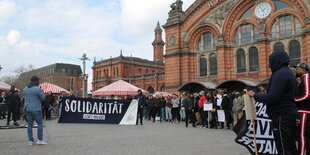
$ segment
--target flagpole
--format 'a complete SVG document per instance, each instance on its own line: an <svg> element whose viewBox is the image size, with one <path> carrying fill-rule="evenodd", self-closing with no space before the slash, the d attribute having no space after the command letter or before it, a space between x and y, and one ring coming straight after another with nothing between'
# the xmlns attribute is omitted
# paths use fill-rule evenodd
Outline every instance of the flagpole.
<svg viewBox="0 0 310 155"><path fill-rule="evenodd" d="M255 122L253 117L251 117L251 119L253 131L254 144L255 150L255 155L258 155L258 152L256 140L256 133ZM250 103L251 101L251 105L253 105L252 98L251 96Z"/></svg>

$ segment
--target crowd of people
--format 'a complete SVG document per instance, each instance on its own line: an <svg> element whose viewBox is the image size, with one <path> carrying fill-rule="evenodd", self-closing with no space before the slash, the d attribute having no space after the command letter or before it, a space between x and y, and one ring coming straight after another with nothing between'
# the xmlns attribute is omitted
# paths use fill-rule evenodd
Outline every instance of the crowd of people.
<svg viewBox="0 0 310 155"><path fill-rule="evenodd" d="M221 128L225 128L230 129L241 117L243 113L244 103L241 93L244 94L248 91L245 88L243 92L232 92L228 94L225 89L219 89L214 92L207 92L202 91L198 93L193 93L183 92L180 96L176 94L169 95L163 96L159 94L155 95L150 95L144 98L139 97L139 110L138 117L142 118L142 115L145 120L149 120L153 122L164 122L179 123L184 120L185 126L188 127L188 122L192 123L192 126L195 127L198 125L205 128L215 128L213 129ZM220 110L224 111L225 115L225 119L220 121L218 119L218 111ZM210 109L206 109L205 106L211 107ZM141 126L143 124L140 122ZM226 122L224 125L224 121Z"/></svg>
<svg viewBox="0 0 310 155"><path fill-rule="evenodd" d="M22 121L23 120L27 121L23 108L24 104L24 97L20 97L19 93L21 93L13 86L11 86L10 90L1 92L0 101L0 120L5 120L6 118L6 124L7 126L11 125L15 126L19 126L19 125L18 121ZM53 92L49 92L45 94L45 98L44 99L41 103L42 107L42 116L47 120L51 120L57 118L59 115L59 97L51 93Z"/></svg>

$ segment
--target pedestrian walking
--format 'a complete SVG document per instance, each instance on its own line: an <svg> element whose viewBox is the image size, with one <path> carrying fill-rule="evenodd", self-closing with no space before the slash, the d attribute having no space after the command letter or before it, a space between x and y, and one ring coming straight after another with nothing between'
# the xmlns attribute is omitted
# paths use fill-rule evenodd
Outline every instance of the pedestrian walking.
<svg viewBox="0 0 310 155"><path fill-rule="evenodd" d="M10 124L11 117L12 115L12 119L14 123L14 126L18 126L20 125L16 122L17 118L17 111L18 101L19 103L18 99L19 99L17 95L17 91L15 90L15 86L11 86L11 87L8 93L7 92L5 99L6 97L6 102L8 110L7 109L8 113L7 118L7 124L5 125L9 126Z"/></svg>

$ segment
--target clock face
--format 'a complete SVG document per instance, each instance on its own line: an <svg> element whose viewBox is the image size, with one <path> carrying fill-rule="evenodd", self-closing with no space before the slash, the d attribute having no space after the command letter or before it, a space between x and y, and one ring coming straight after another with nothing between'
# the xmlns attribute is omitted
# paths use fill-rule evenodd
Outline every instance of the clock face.
<svg viewBox="0 0 310 155"><path fill-rule="evenodd" d="M259 3L256 7L254 11L254 12L257 17L263 19L261 18L265 18L271 13L272 9L270 4L266 2L261 2L263 3Z"/></svg>

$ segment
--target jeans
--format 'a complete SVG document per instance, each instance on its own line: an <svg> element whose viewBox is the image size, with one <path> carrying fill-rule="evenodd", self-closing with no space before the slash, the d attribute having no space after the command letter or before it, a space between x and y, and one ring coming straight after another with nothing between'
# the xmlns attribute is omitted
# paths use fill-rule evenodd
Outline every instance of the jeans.
<svg viewBox="0 0 310 155"><path fill-rule="evenodd" d="M185 118L185 108L183 106L180 111L180 118L184 120Z"/></svg>
<svg viewBox="0 0 310 155"><path fill-rule="evenodd" d="M165 107L162 107L160 108L161 112L160 114L161 120L165 120L166 119L165 112Z"/></svg>
<svg viewBox="0 0 310 155"><path fill-rule="evenodd" d="M167 120L171 120L172 118L171 108L169 107L165 107L166 118Z"/></svg>
<svg viewBox="0 0 310 155"><path fill-rule="evenodd" d="M143 118L147 119L149 115L148 107L146 106L144 106L143 109Z"/></svg>
<svg viewBox="0 0 310 155"><path fill-rule="evenodd" d="M43 123L42 112L40 111L27 111L25 112L28 122L27 132L28 134L28 140L33 142L34 141L32 129L33 127L33 122L36 121L38 126L37 133L38 140L43 140Z"/></svg>

